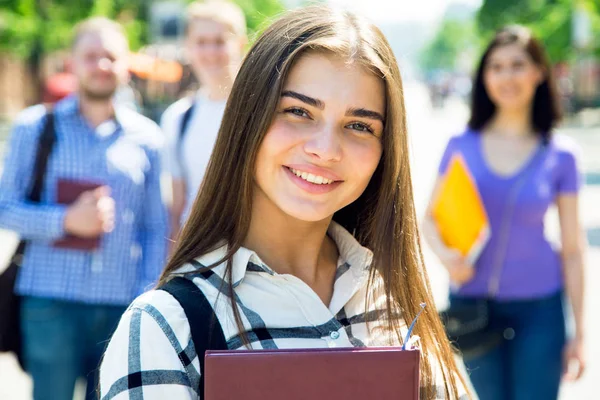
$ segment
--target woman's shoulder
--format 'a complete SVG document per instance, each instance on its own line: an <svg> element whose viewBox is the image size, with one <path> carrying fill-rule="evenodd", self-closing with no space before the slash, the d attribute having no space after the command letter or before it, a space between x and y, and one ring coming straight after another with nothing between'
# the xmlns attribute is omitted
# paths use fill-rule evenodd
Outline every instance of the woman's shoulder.
<svg viewBox="0 0 600 400"><path fill-rule="evenodd" d="M477 132L467 128L459 133L450 136L447 141L446 147L443 153L441 163L440 161L439 174L444 174L454 154L459 153L466 157L467 161L471 158L471 155L476 154L478 150L477 141Z"/></svg>
<svg viewBox="0 0 600 400"><path fill-rule="evenodd" d="M148 376L142 383L145 392L150 398L196 398L195 389L199 376L195 371L199 371L199 362L197 357L189 351L191 334L185 313L175 298L163 290L151 290L141 295L134 300L123 315L106 349L100 369L100 391L104 399L125 396L132 390L136 390L139 386L129 387L120 383L133 375ZM194 368L188 368L190 361Z"/></svg>
<svg viewBox="0 0 600 400"><path fill-rule="evenodd" d="M575 139L565 134L557 133L552 135L549 145L552 150L553 151L562 156L569 156L579 158L582 151L581 147L575 140Z"/></svg>
<svg viewBox="0 0 600 400"><path fill-rule="evenodd" d="M459 132L455 133L451 135L448 140L448 146L456 148L463 148L470 145L470 144L474 143L477 138L477 132L469 128L465 128L465 129Z"/></svg>
<svg viewBox="0 0 600 400"><path fill-rule="evenodd" d="M563 176L575 176L581 168L581 164L583 156L583 151L577 142L570 136L563 134L553 134L548 145L548 153L547 157L552 161L551 165Z"/></svg>
<svg viewBox="0 0 600 400"><path fill-rule="evenodd" d="M159 289L152 289L135 298L128 308L128 310L137 309L147 312L150 310L155 310L163 314L167 314L172 313L178 309L182 309L176 299L170 294L167 291Z"/></svg>
<svg viewBox="0 0 600 400"><path fill-rule="evenodd" d="M132 334L136 333L143 336L145 332L144 327L148 328L153 327L152 330L157 327L167 336L178 341L184 348L189 340L190 330L186 315L180 303L169 293L163 290L157 289L153 289L141 295L134 300L128 308L124 315L126 319L136 318L140 320L140 329L136 329Z"/></svg>

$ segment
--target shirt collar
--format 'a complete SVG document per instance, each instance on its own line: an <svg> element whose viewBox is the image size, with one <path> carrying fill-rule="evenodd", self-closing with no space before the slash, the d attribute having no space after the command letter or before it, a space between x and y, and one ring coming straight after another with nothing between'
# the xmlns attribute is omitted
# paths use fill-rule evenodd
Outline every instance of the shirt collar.
<svg viewBox="0 0 600 400"><path fill-rule="evenodd" d="M360 279L368 276L369 269L371 265L373 257L372 251L361 245L347 230L337 223L332 221L327 232L336 244L339 252L338 269L342 266L352 272L355 278ZM250 271L258 271L273 275L277 274L266 265L255 252L242 246L233 256L233 264L232 275L234 287L238 286L243 280L246 274ZM207 266L211 265L222 259L227 254L227 246L224 244L215 250L195 259L202 265ZM225 273L226 269L226 263L222 263L211 270L224 280L228 281ZM196 268L189 265L176 272L188 272Z"/></svg>
<svg viewBox="0 0 600 400"><path fill-rule="evenodd" d="M211 100L206 93L202 90L198 90L193 98L193 102L199 104L211 105L216 106L225 106L227 99L215 100Z"/></svg>
<svg viewBox="0 0 600 400"><path fill-rule="evenodd" d="M79 97L75 94L73 94L57 102L53 108L54 112L61 115L75 115L79 113Z"/></svg>
<svg viewBox="0 0 600 400"><path fill-rule="evenodd" d="M124 123L127 119L126 116L129 111L126 107L117 105L113 102L115 112L115 116L114 120L104 122L94 129L96 135L104 137L109 136L118 131L123 129ZM54 111L57 115L70 116L76 116L83 118L80 112L79 103L79 97L77 94L73 94L56 103L54 107Z"/></svg>

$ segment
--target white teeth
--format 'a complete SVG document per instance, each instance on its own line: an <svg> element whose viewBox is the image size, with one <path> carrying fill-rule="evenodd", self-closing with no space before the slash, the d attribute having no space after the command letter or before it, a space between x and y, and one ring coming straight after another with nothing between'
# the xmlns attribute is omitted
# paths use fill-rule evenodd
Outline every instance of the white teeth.
<svg viewBox="0 0 600 400"><path fill-rule="evenodd" d="M311 174L306 172L302 172L294 169L293 168L289 168L295 175L309 182L316 184L329 184L333 183L333 180L330 180L325 178L321 176Z"/></svg>

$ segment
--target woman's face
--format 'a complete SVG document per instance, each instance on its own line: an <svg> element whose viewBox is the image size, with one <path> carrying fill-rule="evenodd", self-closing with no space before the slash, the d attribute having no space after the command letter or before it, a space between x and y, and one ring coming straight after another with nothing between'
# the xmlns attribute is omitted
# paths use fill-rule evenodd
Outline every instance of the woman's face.
<svg viewBox="0 0 600 400"><path fill-rule="evenodd" d="M510 110L524 110L528 111L533 101L537 87L543 82L544 76L542 69L536 64L525 50L519 44L512 44L498 47L491 52L484 67L484 85L491 100L499 109Z"/></svg>
<svg viewBox="0 0 600 400"><path fill-rule="evenodd" d="M256 194L290 216L302 221L320 221L330 217L337 211L356 200L365 190L381 158L386 102L384 81L357 64L348 64L332 55L325 55L321 53L307 53L299 58L292 68L284 85L274 118L258 152L255 172Z"/></svg>

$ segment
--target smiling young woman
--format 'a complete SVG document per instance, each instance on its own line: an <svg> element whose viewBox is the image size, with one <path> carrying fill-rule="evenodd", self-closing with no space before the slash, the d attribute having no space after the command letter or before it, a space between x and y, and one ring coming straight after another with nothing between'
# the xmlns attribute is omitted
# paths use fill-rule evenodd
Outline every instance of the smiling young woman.
<svg viewBox="0 0 600 400"><path fill-rule="evenodd" d="M235 80L205 180L171 259L162 274L160 286L178 275L185 275L197 285L212 306L223 329L228 349L257 348L299 348L401 345L409 322L418 314L424 301L429 305L416 324L416 332L420 337L422 398L459 398L464 390L449 346L435 310L421 256L414 208L408 156L406 123L400 74L392 50L379 29L352 14L323 7L312 7L289 12L264 32L250 50ZM170 294L156 289L138 298L123 318L107 350L101 372L101 392L119 394L119 380L131 373L131 366L152 365L159 384L144 388L144 393L156 393L156 398L197 398L201 395L191 382L198 382L199 361L196 354L187 354L193 368L178 357L178 348L184 349L190 341L190 329L181 307ZM177 372L187 377L187 384L168 380ZM132 352L129 343L139 346Z"/></svg>
<svg viewBox="0 0 600 400"><path fill-rule="evenodd" d="M481 348L464 357L474 387L480 399L557 399L561 378L579 379L585 368L583 305L585 242L578 207L581 173L578 167L578 147L569 137L554 134L553 129L561 117L551 67L541 43L523 26L509 26L499 31L489 44L481 59L474 83L469 128L450 140L439 167L440 177L434 188L434 199L454 155L461 156L474 179L489 220L491 235L473 266L459 252L442 242L430 207L424 222L425 237L448 270L453 283L450 308L475 310L484 307L488 329L479 333ZM545 237L544 222L548 208L557 205L560 220L561 248L557 249ZM563 311L564 294L571 302L574 319L574 336L567 341ZM486 346L486 337L497 333L503 338L497 345Z"/></svg>

